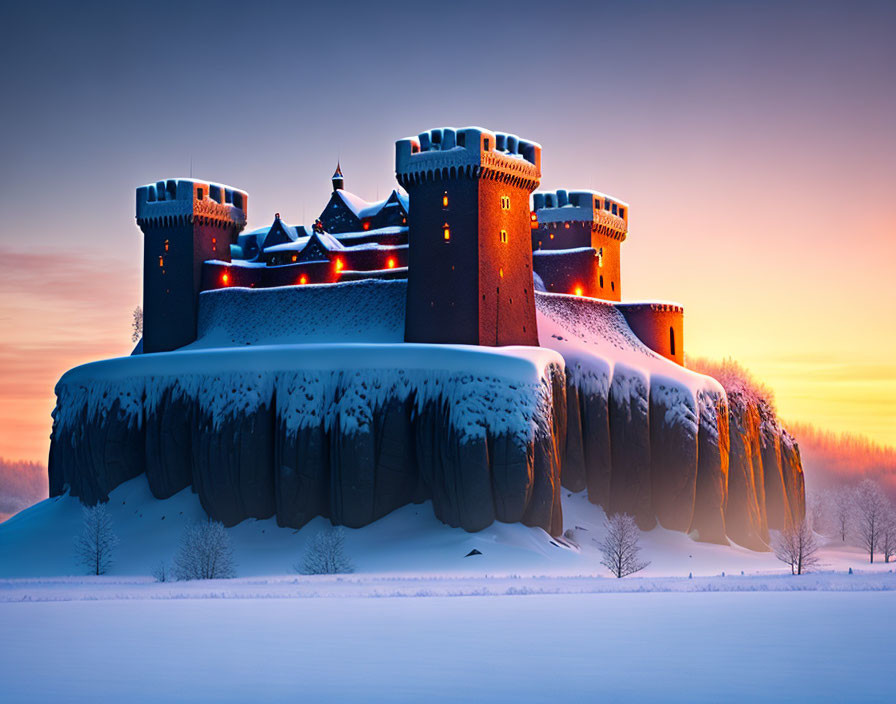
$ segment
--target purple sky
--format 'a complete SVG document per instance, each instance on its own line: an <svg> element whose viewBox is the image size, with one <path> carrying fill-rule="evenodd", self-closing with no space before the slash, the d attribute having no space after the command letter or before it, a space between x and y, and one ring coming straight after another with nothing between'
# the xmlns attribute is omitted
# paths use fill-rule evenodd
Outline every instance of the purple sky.
<svg viewBox="0 0 896 704"><path fill-rule="evenodd" d="M300 7L291 3L155 2L142 3L7 3L0 12L3 110L0 167L0 456L45 461L53 383L72 364L129 351L129 313L140 301L140 234L134 223L134 187L157 179L190 174L250 191L250 225L266 224L277 210L291 223L310 222L325 204L333 165L341 158L348 189L372 200L393 188L393 141L433 126L478 124L542 142L544 187L597 188L631 203L631 233L623 248L623 296L677 300L686 305L685 349L689 355L734 356L772 385L784 416L896 443L895 315L896 203L896 3L656 2L598 3L339 3Z"/></svg>

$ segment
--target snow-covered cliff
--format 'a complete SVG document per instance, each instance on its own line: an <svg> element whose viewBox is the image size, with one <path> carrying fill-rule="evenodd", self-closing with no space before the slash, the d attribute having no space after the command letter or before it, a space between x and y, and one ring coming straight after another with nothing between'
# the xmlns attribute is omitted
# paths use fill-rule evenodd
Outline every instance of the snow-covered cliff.
<svg viewBox="0 0 896 704"><path fill-rule="evenodd" d="M643 528L659 523L705 541L726 542L726 536L754 548L764 547L769 530L803 511L798 450L771 415L752 424L752 412L730 402L719 383L668 361L644 347L612 305L589 299L537 293L541 348L494 348L403 344L405 281L362 281L337 285L212 291L200 295L199 338L185 350L96 362L71 370L58 382L50 465L51 495L69 490L89 503L102 499L119 483L145 472L153 495L163 499L191 485L209 514L229 524L276 515L279 524L299 527L318 514L348 526L364 526L403 505L432 498L435 515L450 525L477 531L495 520L540 526L555 535L563 530L559 499L561 483L572 492L587 489L591 502L635 515ZM744 446L757 447L744 470Z"/></svg>

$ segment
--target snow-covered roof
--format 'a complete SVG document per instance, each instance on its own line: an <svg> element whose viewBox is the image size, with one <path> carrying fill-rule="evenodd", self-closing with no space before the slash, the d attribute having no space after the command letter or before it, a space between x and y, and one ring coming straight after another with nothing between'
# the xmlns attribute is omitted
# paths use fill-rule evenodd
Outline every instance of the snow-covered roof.
<svg viewBox="0 0 896 704"><path fill-rule="evenodd" d="M407 233L409 227L405 226L388 226L374 229L350 232L336 233L332 235L341 241L354 238L368 238L372 236L383 235L394 235Z"/></svg>
<svg viewBox="0 0 896 704"><path fill-rule="evenodd" d="M390 196L385 199L374 202L369 202L363 199L358 196L343 189L337 189L336 192L341 198L348 208L360 219L372 217L379 213L387 204L394 194L407 212L409 203L408 197L401 194L394 190Z"/></svg>
<svg viewBox="0 0 896 704"><path fill-rule="evenodd" d="M565 255L587 253L591 253L596 254L596 250L592 247L577 247L579 248L559 249L538 249L533 251L533 255L544 256L550 256Z"/></svg>

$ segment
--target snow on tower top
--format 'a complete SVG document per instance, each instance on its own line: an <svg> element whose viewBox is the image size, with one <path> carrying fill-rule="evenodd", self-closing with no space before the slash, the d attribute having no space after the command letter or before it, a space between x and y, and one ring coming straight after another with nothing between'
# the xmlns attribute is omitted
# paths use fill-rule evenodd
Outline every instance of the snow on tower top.
<svg viewBox="0 0 896 704"><path fill-rule="evenodd" d="M136 188L136 217L138 222L168 217L200 215L214 219L230 221L241 228L245 225L248 209L248 193L222 184L189 178L163 180Z"/></svg>
<svg viewBox="0 0 896 704"><path fill-rule="evenodd" d="M574 190L559 189L555 191L537 192L533 194L533 210L537 213L538 223L578 221L592 221L608 225L623 232L627 231L629 205L625 202L603 193L591 190Z"/></svg>
<svg viewBox="0 0 896 704"><path fill-rule="evenodd" d="M480 127L469 127L463 128L443 127L422 132L416 137L410 137L396 141L396 176L402 184L459 174L506 179L516 179L533 190L540 180L541 146L537 143L522 139L515 135L490 131Z"/></svg>

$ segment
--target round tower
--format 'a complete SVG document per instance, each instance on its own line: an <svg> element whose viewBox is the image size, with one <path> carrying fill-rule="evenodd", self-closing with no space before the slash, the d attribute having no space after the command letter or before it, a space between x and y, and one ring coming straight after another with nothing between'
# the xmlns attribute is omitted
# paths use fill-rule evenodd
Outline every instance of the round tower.
<svg viewBox="0 0 896 704"><path fill-rule="evenodd" d="M230 261L230 249L246 222L248 196L245 192L228 186L191 179L170 179L138 188L136 194L136 220L144 235L143 309L144 316L143 349L145 353L174 350L196 340L197 312L203 262L209 260Z"/></svg>
<svg viewBox="0 0 896 704"><path fill-rule="evenodd" d="M493 345L538 345L534 302L529 197L540 181L541 145L510 135L471 127L434 129L396 142L396 178L409 194L409 232L408 279L405 340L409 342Z"/></svg>

